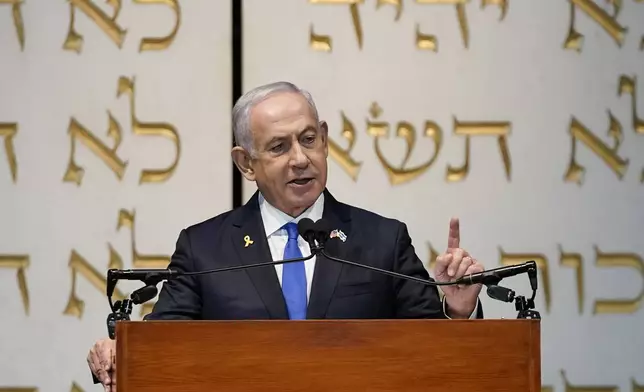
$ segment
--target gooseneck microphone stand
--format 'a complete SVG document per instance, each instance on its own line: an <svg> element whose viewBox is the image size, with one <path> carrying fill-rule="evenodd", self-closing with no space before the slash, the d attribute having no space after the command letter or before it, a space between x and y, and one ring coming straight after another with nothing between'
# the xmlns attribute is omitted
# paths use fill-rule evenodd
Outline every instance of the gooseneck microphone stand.
<svg viewBox="0 0 644 392"><path fill-rule="evenodd" d="M112 313L109 314L106 321L109 338L115 340L115 332L116 322L125 320L129 322L133 306L145 303L155 297L158 291L156 285L163 280L165 280L165 276L160 273L150 273L140 280L144 282L145 286L132 292L129 299L118 300L112 303L112 297L116 284L119 279L116 275L116 270L109 270L107 276L107 295Z"/></svg>

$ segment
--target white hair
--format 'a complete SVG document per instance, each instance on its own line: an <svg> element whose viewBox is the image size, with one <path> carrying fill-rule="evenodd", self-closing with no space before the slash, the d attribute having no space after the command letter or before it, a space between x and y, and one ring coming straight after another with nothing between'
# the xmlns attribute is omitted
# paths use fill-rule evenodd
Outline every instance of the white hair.
<svg viewBox="0 0 644 392"><path fill-rule="evenodd" d="M232 111L232 126L236 145L240 146L254 156L254 146L252 132L250 128L250 113L253 107L275 93L286 92L291 92L301 94L307 101L312 110L316 123L320 122L316 106L310 93L289 82L278 82L267 84L257 87L245 93L235 104Z"/></svg>

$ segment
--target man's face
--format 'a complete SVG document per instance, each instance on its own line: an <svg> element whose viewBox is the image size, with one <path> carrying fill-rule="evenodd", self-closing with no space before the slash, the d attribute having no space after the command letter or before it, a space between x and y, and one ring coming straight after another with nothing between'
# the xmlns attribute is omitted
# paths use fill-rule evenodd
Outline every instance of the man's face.
<svg viewBox="0 0 644 392"><path fill-rule="evenodd" d="M317 123L311 108L305 98L299 94L285 92L274 94L255 106L251 111L250 123L255 149L255 156L247 161L251 170L243 171L246 178L255 182L267 201L280 210L292 216L297 216L314 203L326 186L328 145L327 140L327 123Z"/></svg>

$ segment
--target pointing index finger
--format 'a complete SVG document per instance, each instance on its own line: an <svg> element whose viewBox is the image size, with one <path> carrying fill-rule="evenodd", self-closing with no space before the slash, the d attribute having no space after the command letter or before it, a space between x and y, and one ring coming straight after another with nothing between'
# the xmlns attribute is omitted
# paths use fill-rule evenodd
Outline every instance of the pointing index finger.
<svg viewBox="0 0 644 392"><path fill-rule="evenodd" d="M460 242L460 237L459 218L453 218L450 220L450 224L448 240L448 244L447 246L448 250L451 249L459 248Z"/></svg>

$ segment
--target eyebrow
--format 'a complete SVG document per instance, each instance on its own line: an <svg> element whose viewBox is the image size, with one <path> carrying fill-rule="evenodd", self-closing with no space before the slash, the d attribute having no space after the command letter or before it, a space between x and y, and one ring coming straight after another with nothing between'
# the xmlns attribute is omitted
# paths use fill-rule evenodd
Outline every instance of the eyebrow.
<svg viewBox="0 0 644 392"><path fill-rule="evenodd" d="M267 148L274 144L274 143L283 141L286 138L282 136L278 137L274 137L269 140L263 147L263 148Z"/></svg>
<svg viewBox="0 0 644 392"><path fill-rule="evenodd" d="M276 142L285 140L290 138L290 136L275 136L269 140L266 144L266 146L270 146L272 144ZM309 125L299 132L298 137L299 137L303 134L309 131L317 131L317 128L313 126Z"/></svg>
<svg viewBox="0 0 644 392"><path fill-rule="evenodd" d="M304 133L308 131L317 131L317 128L313 126L309 125L302 130L298 136L303 134Z"/></svg>

